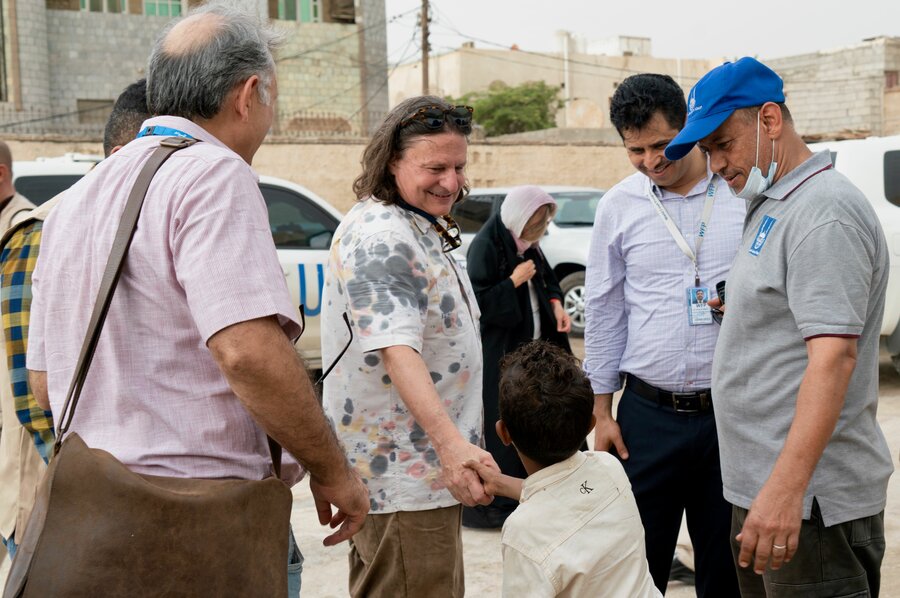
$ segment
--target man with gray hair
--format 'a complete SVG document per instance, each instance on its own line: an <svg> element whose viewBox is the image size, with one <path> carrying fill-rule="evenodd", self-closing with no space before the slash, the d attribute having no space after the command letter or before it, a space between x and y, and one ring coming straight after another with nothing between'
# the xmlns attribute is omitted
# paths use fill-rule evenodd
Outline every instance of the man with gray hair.
<svg viewBox="0 0 900 598"><path fill-rule="evenodd" d="M327 546L347 539L359 529L368 510L368 493L342 452L290 340L301 332L298 314L291 302L270 233L265 205L250 164L272 123L277 86L272 52L276 46L275 34L241 11L208 4L166 29L154 46L148 68L148 108L157 116L144 122L137 139L122 148L72 187L44 226L42 249L33 278L34 294L27 359L34 399L55 414L60 413L118 222L126 197L143 165L165 137L177 136L201 141L178 152L160 168L151 185L84 389L84 398L70 427L90 446L108 451L137 473L180 477L261 479L273 473L266 437L268 433L307 469L320 521L339 528L324 540ZM299 480L299 471L281 472L288 484ZM290 592L299 593L299 569Z"/></svg>

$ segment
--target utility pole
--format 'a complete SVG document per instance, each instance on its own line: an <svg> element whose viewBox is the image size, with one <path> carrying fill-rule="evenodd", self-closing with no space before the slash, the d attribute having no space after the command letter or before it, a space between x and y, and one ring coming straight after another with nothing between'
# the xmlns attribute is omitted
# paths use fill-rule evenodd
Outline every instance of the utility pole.
<svg viewBox="0 0 900 598"><path fill-rule="evenodd" d="M421 18L422 40L422 95L428 95L429 91L429 52L430 48L428 39L429 35L429 25L428 6L429 0L422 0Z"/></svg>

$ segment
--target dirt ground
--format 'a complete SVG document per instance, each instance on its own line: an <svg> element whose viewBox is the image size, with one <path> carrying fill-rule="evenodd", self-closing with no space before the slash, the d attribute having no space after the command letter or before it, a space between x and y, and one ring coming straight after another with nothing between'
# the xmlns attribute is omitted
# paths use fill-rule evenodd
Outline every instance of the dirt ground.
<svg viewBox="0 0 900 598"><path fill-rule="evenodd" d="M295 500L292 520L301 550L305 556L302 596L313 598L335 598L347 596L347 546L324 548L320 540L328 534L318 524L307 485L303 482L294 489ZM466 587L467 595L480 598L500 596L502 563L498 531L463 529L463 535ZM886 515L887 550L882 568L882 597L900 596L900 476L894 474L889 485ZM880 400L878 418L891 449L896 469L900 443L900 376L894 370L887 355L883 355L880 376ZM665 596L675 598L685 598L696 595L693 586L672 582ZM583 343L577 341L572 348L583 355Z"/></svg>
<svg viewBox="0 0 900 598"><path fill-rule="evenodd" d="M308 485L304 482L294 488L294 499L292 521L301 550L305 557L301 595L310 598L335 598L347 596L347 544L329 548L322 547L321 541L327 535L326 530L318 525ZM501 570L500 531L464 530L463 535L466 584L467 595L477 597L500 596ZM887 551L882 568L882 597L900 596L900 478L895 473L889 486L886 516ZM900 377L893 369L887 356L883 355L881 366L879 420L897 466L897 456L900 451ZM666 595L675 598L684 598L695 595L694 587L672 582ZM5 559L0 571L0 580L5 580L9 561ZM579 342L574 350L580 353L581 347Z"/></svg>

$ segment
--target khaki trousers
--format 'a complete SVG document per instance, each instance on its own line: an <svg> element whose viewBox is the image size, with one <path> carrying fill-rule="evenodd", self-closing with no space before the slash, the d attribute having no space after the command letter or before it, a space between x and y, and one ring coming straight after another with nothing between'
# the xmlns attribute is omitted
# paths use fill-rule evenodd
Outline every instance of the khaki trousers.
<svg viewBox="0 0 900 598"><path fill-rule="evenodd" d="M422 511L410 511L385 514L369 514L362 529L350 540L349 567L349 587L351 596L371 598L387 597L396 598L460 598L465 593L461 533L461 505Z"/></svg>

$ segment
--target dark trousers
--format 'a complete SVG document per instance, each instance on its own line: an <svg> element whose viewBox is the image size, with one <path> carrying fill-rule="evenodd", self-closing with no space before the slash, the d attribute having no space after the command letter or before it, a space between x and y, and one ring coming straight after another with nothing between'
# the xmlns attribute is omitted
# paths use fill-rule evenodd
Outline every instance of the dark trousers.
<svg viewBox="0 0 900 598"><path fill-rule="evenodd" d="M726 598L740 596L735 570L730 551L731 506L723 497L715 422L712 410L691 414L679 413L643 398L626 387L618 407L617 419L630 457L621 463L630 479L644 528L648 562L655 585L665 593L683 512L686 513L688 527L695 553L696 590L699 598Z"/></svg>
<svg viewBox="0 0 900 598"><path fill-rule="evenodd" d="M762 576L755 574L751 568L737 568L742 597L747 598L783 597L788 598L878 598L880 586L880 569L885 550L884 512L871 516L827 527L822 520L818 504L814 501L810 520L802 521L797 551L792 560L775 571L767 569ZM732 538L740 531L748 513L746 509L734 506L731 532ZM733 558L736 563L741 546L732 539Z"/></svg>

